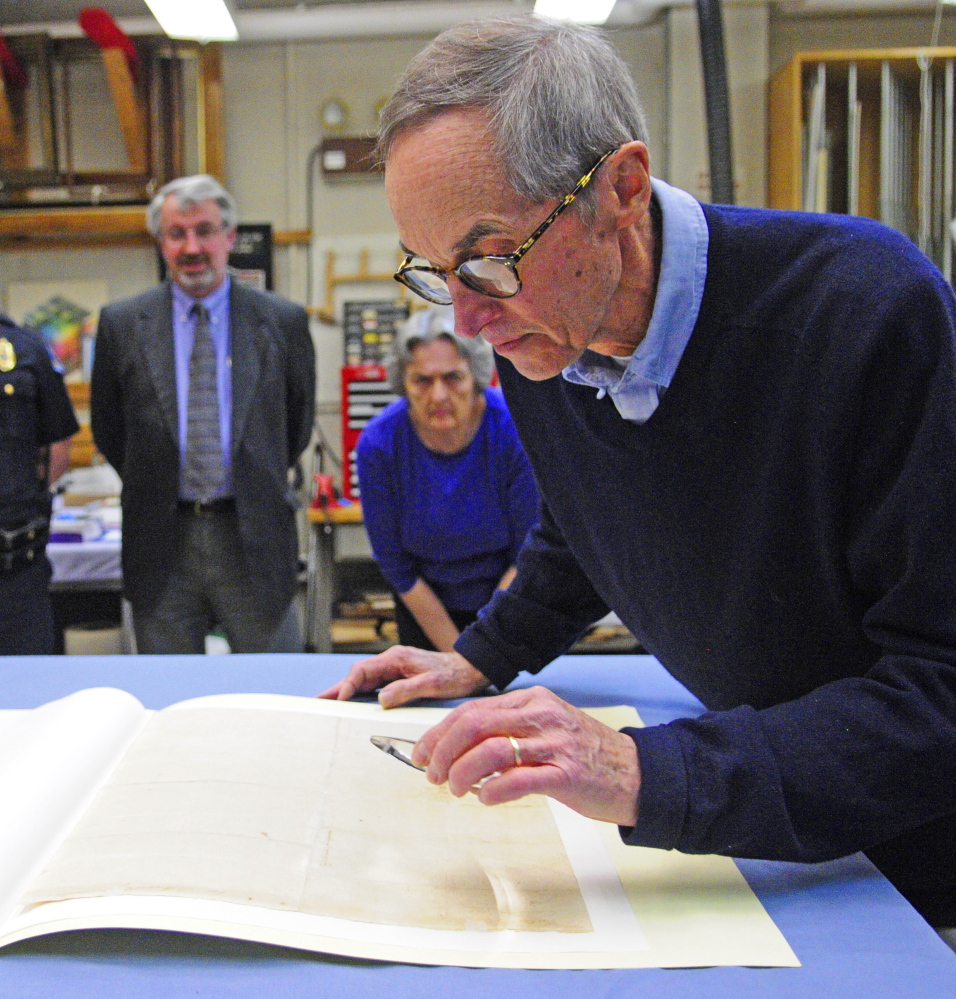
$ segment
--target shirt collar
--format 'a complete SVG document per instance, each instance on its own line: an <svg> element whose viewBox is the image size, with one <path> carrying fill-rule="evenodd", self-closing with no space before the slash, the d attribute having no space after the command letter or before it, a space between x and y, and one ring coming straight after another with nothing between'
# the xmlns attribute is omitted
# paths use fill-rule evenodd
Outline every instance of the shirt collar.
<svg viewBox="0 0 956 999"><path fill-rule="evenodd" d="M563 371L563 377L571 383L587 385L606 391L625 394L631 386L642 392L649 382L663 389L669 386L698 317L705 283L709 234L701 205L687 193L653 177L652 190L662 214L662 249L660 270L653 311L647 333L624 370L607 357L588 351Z"/></svg>
<svg viewBox="0 0 956 999"><path fill-rule="evenodd" d="M188 316L194 304L198 301L205 305L210 314L216 312L221 305L228 300L231 283L231 278L228 271L221 285L209 295L201 299L196 299L189 295L173 281L171 283L174 307L181 316Z"/></svg>

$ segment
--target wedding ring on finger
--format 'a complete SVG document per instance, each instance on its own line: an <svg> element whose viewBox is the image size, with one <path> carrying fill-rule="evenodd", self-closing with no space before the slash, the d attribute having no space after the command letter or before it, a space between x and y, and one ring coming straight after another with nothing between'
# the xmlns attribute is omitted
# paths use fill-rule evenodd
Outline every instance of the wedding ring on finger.
<svg viewBox="0 0 956 999"><path fill-rule="evenodd" d="M523 764L523 755L520 745L515 737L507 736L508 739L511 744L514 755L514 762L513 767L521 767ZM502 770L497 770L492 773L482 778L471 787L471 791L476 793L489 781L502 775Z"/></svg>

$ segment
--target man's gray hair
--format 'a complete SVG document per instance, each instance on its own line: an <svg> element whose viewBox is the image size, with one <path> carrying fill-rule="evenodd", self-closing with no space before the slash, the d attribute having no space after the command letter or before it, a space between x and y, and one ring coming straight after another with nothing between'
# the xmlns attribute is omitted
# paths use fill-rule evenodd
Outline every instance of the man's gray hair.
<svg viewBox="0 0 956 999"><path fill-rule="evenodd" d="M483 391L491 382L494 372L494 357L492 347L480 337L465 339L454 334L454 316L452 307L435 305L416 312L400 327L386 364L390 383L396 394L405 395L405 374L415 348L427 345L441 339L446 339L456 348L460 356L467 362L478 391Z"/></svg>
<svg viewBox="0 0 956 999"><path fill-rule="evenodd" d="M594 28L530 16L477 20L454 26L436 37L410 64L381 114L377 154L384 163L396 138L407 130L421 127L447 110L479 111L489 119L506 178L519 195L537 204L565 196L603 154L631 140L648 141L645 117L629 69L604 35Z"/></svg>
<svg viewBox="0 0 956 999"><path fill-rule="evenodd" d="M216 179L208 175L200 174L178 178L168 183L154 196L147 210L147 228L154 238L159 237L161 208L167 197L173 194L180 209L187 210L204 201L212 200L219 206L223 224L228 230L236 227L238 219L237 202Z"/></svg>

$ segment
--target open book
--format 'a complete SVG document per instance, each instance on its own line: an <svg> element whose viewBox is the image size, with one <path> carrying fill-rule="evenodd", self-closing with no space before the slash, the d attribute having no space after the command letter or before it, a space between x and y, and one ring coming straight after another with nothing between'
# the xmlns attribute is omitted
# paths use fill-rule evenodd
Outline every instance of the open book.
<svg viewBox="0 0 956 999"><path fill-rule="evenodd" d="M120 927L196 932L364 958L481 967L586 968L799 964L731 860L623 847L616 828L584 818L540 795L489 809L471 795L458 799L370 745L372 734L414 739L446 713L437 707L383 711L379 706L272 695L227 695L190 700L153 713L124 691L98 687L29 711L0 713L0 945L63 930ZM640 723L632 708L594 709L593 714L614 727Z"/></svg>

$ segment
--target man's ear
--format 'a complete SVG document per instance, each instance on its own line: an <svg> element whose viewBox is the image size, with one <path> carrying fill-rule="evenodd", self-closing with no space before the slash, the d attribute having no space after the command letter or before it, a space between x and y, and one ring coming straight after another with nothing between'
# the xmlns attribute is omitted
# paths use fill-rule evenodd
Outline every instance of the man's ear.
<svg viewBox="0 0 956 999"><path fill-rule="evenodd" d="M610 157L605 165L605 181L611 189L613 209L619 229L631 226L645 217L649 209L651 194L651 180L648 149L645 143L636 140L624 144Z"/></svg>

